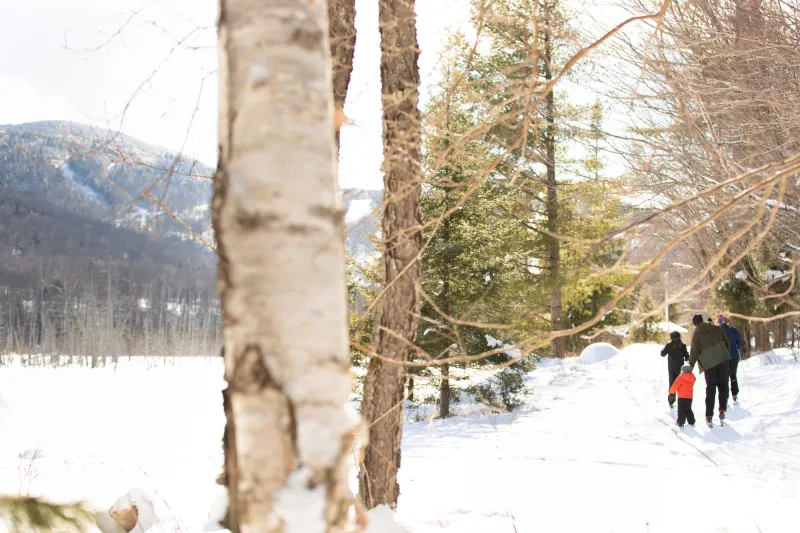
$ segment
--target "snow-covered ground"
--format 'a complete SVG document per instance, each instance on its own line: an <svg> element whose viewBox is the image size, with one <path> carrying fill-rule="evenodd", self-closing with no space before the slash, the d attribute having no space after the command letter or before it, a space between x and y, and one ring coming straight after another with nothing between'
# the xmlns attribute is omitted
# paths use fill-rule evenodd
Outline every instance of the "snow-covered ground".
<svg viewBox="0 0 800 533"><path fill-rule="evenodd" d="M728 427L677 429L666 403L666 363L655 344L628 347L608 359L585 364L576 359L543 362L531 375L529 405L515 413L406 423L400 474L401 494L397 519L413 533L440 531L465 532L742 532L782 533L796 529L796 510L800 501L800 370L789 350L752 358L740 365L740 405L730 406ZM98 507L107 507L131 487L139 487L156 498L161 518L167 520L157 531L202 532L219 489L213 482L220 469L223 417L220 404L221 366L218 359L178 359L162 366L120 362L117 369L0 367L0 488L1 492L40 494L59 501L83 497ZM704 380L699 378L695 388L694 412L700 421L703 416Z"/></svg>

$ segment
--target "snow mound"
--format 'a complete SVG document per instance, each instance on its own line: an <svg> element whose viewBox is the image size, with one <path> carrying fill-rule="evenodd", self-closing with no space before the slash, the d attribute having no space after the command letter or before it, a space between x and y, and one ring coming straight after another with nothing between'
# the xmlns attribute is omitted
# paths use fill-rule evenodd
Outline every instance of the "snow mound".
<svg viewBox="0 0 800 533"><path fill-rule="evenodd" d="M796 364L796 358L794 353L789 349L778 349L757 355L761 366L766 366L790 364Z"/></svg>
<svg viewBox="0 0 800 533"><path fill-rule="evenodd" d="M407 529L398 525L395 519L395 514L390 508L385 505L380 505L367 512L368 522L366 533L410 533Z"/></svg>
<svg viewBox="0 0 800 533"><path fill-rule="evenodd" d="M593 364L607 360L613 357L619 353L619 349L608 343L596 343L588 346L584 349L579 357L579 362L582 364Z"/></svg>

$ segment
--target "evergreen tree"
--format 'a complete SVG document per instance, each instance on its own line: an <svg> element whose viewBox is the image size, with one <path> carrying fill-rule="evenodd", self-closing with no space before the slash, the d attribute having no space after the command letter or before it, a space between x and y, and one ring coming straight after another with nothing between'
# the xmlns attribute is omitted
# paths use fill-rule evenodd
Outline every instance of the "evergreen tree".
<svg viewBox="0 0 800 533"><path fill-rule="evenodd" d="M423 253L422 288L424 295L418 345L434 358L483 353L492 347L487 338L511 340L510 330L523 324L514 316L523 302L516 301L521 291L532 287L526 265L526 228L512 216L517 200L516 190L508 185L508 178L498 173L483 174L492 159L484 138L464 145L456 141L476 129L477 120L469 101L470 94L455 90L457 77L464 67L464 42L456 35L451 42L452 49L461 52L449 55L449 62L443 70L443 90L433 101L426 116L428 125L426 159L429 175L420 206L427 226L422 241L428 243ZM450 416L451 365L445 363L438 370L417 373L440 379L440 417ZM435 162L438 155L455 146L446 164L436 169ZM488 358L478 364L502 363L508 360L508 355L500 354ZM504 324L510 327L500 329L486 324Z"/></svg>
<svg viewBox="0 0 800 533"><path fill-rule="evenodd" d="M69 532L80 533L86 530L89 524L93 522L92 515L83 504L55 504L31 497L0 497L0 515L2 519L0 527L5 520L6 525L11 526L11 530L18 533L35 532L39 533L56 532Z"/></svg>
<svg viewBox="0 0 800 533"><path fill-rule="evenodd" d="M557 74L571 43L565 17L557 2L502 0L475 6L481 14L488 46L473 47L460 33L452 36L441 66L442 80L425 115L425 158L427 181L420 201L425 225L422 284L424 295L418 345L434 358L481 354L490 348L489 337L512 344L551 331L582 324L571 322L582 313L569 311L586 303L586 286L602 287L597 294L613 294L622 280L611 268L619 255L615 243L585 244L588 240L606 235L620 215L615 181L604 179L601 158L602 114L599 104L592 109L572 106L556 94L540 95L544 85ZM440 379L440 415L449 415L450 383L453 378L451 365L442 365L441 370L419 372ZM583 157L570 156L568 148L592 142L595 149ZM591 116L593 125L585 131L575 127L573 118ZM563 338L552 341L552 354L563 355L565 346ZM508 355L502 354L489 362L508 361ZM611 298L598 300L597 309ZM608 268L611 274L600 274L596 271ZM591 177L581 169L593 168Z"/></svg>
<svg viewBox="0 0 800 533"><path fill-rule="evenodd" d="M497 169L514 185L517 198L513 215L527 227L526 245L540 291L534 291L535 299L527 301L529 308L549 317L549 327L554 332L573 325L565 322L564 311L570 307L569 293L593 271L608 265L607 257L614 251L614 242L601 246L580 244L586 240L604 236L621 216L616 182L604 176L601 157L602 109L598 103L591 108L572 105L558 86L545 93L545 88L560 74L565 62L576 50L578 37L569 25L570 14L560 0L500 0L483 7L486 35L491 43L471 61L469 73L473 105L482 107L481 117L500 115L484 138L489 154L505 154ZM552 355L559 357L565 354L564 338L555 338L551 344ZM592 147L581 156L574 155L581 144ZM575 125L584 122L587 115L591 120L589 129ZM548 294L541 299L542 290Z"/></svg>

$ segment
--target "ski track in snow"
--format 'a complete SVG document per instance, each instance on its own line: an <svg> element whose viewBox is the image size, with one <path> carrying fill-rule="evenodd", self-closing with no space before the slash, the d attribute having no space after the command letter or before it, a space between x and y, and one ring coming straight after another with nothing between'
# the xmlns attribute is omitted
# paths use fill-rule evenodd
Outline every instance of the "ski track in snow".
<svg viewBox="0 0 800 533"><path fill-rule="evenodd" d="M606 360L583 364L576 358L562 361L544 360L528 378L532 390L527 407L511 414L405 423L400 481L401 495L396 518L412 533L453 532L525 532L658 533L675 532L782 533L795 530L800 491L800 372L788 350L771 357L754 357L739 364L740 405L730 405L726 427L704 427L705 381L699 375L692 404L698 426L678 429L667 403L666 360L659 356L660 345L634 345ZM164 360L151 358L129 363L123 359L118 369L0 367L0 491L13 494L29 492L59 501L82 498L103 509L132 487L142 487L162 502L162 525L149 531L208 532L207 518L222 490L213 483L222 459L221 361L217 358Z"/></svg>

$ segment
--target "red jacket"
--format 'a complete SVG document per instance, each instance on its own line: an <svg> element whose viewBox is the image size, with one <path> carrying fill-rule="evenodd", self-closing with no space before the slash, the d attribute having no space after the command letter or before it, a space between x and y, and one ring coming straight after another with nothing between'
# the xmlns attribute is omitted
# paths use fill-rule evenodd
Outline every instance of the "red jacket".
<svg viewBox="0 0 800 533"><path fill-rule="evenodd" d="M689 372L690 373L683 373L677 378L669 389L669 393L673 394L677 393L677 398L693 398L693 389L696 379L693 373Z"/></svg>

